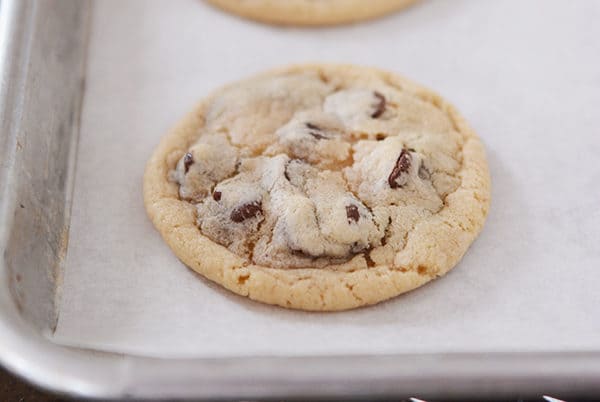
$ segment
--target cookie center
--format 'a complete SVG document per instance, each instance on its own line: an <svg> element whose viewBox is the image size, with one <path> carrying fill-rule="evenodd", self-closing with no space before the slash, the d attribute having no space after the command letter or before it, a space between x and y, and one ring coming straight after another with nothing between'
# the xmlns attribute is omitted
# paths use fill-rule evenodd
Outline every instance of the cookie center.
<svg viewBox="0 0 600 402"><path fill-rule="evenodd" d="M342 264L359 257L369 264L390 264L414 225L442 208L444 197L458 187L459 136L455 133L448 116L429 102L379 80L357 82L314 74L297 74L273 77L239 85L213 98L207 107L206 122L197 139L181 157L170 177L179 187L179 198L196 206L198 226L202 234L255 264L279 268L321 267Z"/></svg>

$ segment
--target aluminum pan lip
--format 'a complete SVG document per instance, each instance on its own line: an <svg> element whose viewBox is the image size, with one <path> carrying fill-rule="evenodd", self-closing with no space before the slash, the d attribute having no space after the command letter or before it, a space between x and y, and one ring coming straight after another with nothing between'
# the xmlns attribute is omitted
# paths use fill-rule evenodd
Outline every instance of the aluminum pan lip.
<svg viewBox="0 0 600 402"><path fill-rule="evenodd" d="M600 355L596 353L551 353L429 354L386 356L288 357L260 357L209 359L160 359L108 354L57 346L30 333L24 338L25 328L0 326L0 334L6 342L0 348L0 358L9 368L42 387L75 395L102 398L182 398L189 397L209 399L321 397L380 397L417 395L421 397L473 397L514 397L518 395L531 395L541 392L564 395L579 395L600 392Z"/></svg>
<svg viewBox="0 0 600 402"><path fill-rule="evenodd" d="M331 397L420 396L508 396L545 392L577 395L587 392L600 392L600 351L591 352L422 354L373 356L247 357L204 359L160 359L105 353L59 346L52 343L22 319L10 295L5 259L0 259L0 362L9 369L44 388L75 395L102 398L134 397L139 398L191 397L208 399L221 398ZM0 147L0 247L4 253L12 226L12 216L16 203L11 191L16 179L11 175L16 126L12 125L10 117L20 112L19 100L25 84L20 79L21 69L28 64L28 52L22 52L32 34L29 24L38 4L29 0L2 0L0 8ZM87 2L78 2L76 7L85 7Z"/></svg>

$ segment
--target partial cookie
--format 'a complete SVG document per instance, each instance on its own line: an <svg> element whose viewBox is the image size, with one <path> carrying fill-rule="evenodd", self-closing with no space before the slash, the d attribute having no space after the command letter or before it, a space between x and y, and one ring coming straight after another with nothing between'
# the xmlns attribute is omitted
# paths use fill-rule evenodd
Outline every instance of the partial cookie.
<svg viewBox="0 0 600 402"><path fill-rule="evenodd" d="M417 0L206 0L209 2L229 12L248 18L268 23L287 25L329 25L354 22L379 17L406 7Z"/></svg>
<svg viewBox="0 0 600 402"><path fill-rule="evenodd" d="M147 164L144 180L144 200L149 217L176 255L189 267L234 292L262 302L306 310L340 310L376 303L417 287L447 272L459 261L483 226L490 200L490 182L484 150L480 140L454 108L433 93L401 77L373 68L333 65L303 65L272 71L222 88L200 103L184 121L164 138Z"/></svg>

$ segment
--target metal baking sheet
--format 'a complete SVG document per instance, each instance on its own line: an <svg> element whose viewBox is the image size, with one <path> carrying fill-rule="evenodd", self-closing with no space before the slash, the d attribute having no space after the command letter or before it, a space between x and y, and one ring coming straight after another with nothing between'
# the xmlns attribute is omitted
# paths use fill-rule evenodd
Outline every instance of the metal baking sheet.
<svg viewBox="0 0 600 402"><path fill-rule="evenodd" d="M480 393L504 395L520 392L582 391L599 387L600 316L596 283L600 278L598 187L593 185L600 172L595 156L600 145L597 128L600 118L594 107L600 99L600 53L598 49L600 3L549 1L423 1L406 11L373 22L334 28L311 29L277 28L241 20L192 0L166 3L157 1L93 2L80 129L69 135L71 147L79 132L76 168L69 162L55 173L74 174L74 189L66 258L62 264L61 243L50 253L59 269L50 283L60 291L56 313L37 310L48 297L41 293L19 313L12 300L2 300L13 318L23 316L44 330L46 340L27 331L30 352L20 359L0 348L4 360L14 369L47 386L100 396L161 396L246 397L441 394L460 395ZM141 196L143 165L161 136L207 92L225 83L277 65L311 61L347 62L374 65L404 74L433 88L459 107L487 145L493 188L493 203L485 230L459 265L446 277L409 294L377 306L346 313L310 314L261 305L230 294L190 272L171 254L145 216ZM29 11L8 1L25 15L37 15L32 24L52 24L52 18L43 18L48 2L23 2L35 6ZM33 287L17 286L14 263L7 285L27 296ZM11 320L5 329L13 343L22 329ZM71 206L68 185L58 189L66 212ZM42 228L57 237L57 228L47 224ZM40 361L33 350L54 358ZM27 115L27 121L39 121L40 117ZM53 17L81 21L84 17ZM15 200L5 208L20 208ZM79 127L73 117L68 127ZM42 258L29 265L46 264ZM13 233L23 226L12 224ZM73 2L68 9L83 7Z"/></svg>

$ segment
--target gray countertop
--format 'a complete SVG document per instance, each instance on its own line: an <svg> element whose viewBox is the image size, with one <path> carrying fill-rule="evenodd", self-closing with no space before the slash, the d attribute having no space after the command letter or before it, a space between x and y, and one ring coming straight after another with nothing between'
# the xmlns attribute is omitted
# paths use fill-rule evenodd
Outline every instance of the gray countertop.
<svg viewBox="0 0 600 402"><path fill-rule="evenodd" d="M65 400L67 399L41 391L18 378L0 367L0 399L4 401L17 402L51 402L67 401Z"/></svg>

